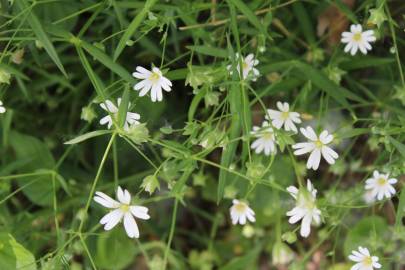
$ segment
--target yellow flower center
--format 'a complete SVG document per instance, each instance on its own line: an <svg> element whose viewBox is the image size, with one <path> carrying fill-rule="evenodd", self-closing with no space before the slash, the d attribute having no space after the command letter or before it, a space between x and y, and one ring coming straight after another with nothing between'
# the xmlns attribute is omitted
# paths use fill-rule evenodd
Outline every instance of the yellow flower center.
<svg viewBox="0 0 405 270"><path fill-rule="evenodd" d="M315 144L316 148L322 148L323 144L319 139L315 141Z"/></svg>
<svg viewBox="0 0 405 270"><path fill-rule="evenodd" d="M129 205L125 204L121 204L120 209L121 211L125 213L129 211L130 207Z"/></svg>
<svg viewBox="0 0 405 270"><path fill-rule="evenodd" d="M363 259L363 264L366 266L372 266L373 262L371 257L369 256L367 256L367 257Z"/></svg>
<svg viewBox="0 0 405 270"><path fill-rule="evenodd" d="M362 40L362 36L361 33L355 33L353 36L353 40L358 42Z"/></svg>
<svg viewBox="0 0 405 270"><path fill-rule="evenodd" d="M160 78L160 75L156 72L152 72L151 76L149 78L150 81L152 81L152 83L156 83Z"/></svg>
<svg viewBox="0 0 405 270"><path fill-rule="evenodd" d="M289 112L283 112L281 113L281 117L284 121L285 120L289 118Z"/></svg>
<svg viewBox="0 0 405 270"><path fill-rule="evenodd" d="M245 60L244 62L243 60L242 65L243 70L245 70L249 68L249 66L247 62Z"/></svg>
<svg viewBox="0 0 405 270"><path fill-rule="evenodd" d="M273 140L273 133L271 132L266 132L264 133L262 138L266 140Z"/></svg>
<svg viewBox="0 0 405 270"><path fill-rule="evenodd" d="M378 185L383 186L387 183L387 179L386 179L382 177L378 179L377 182Z"/></svg>
<svg viewBox="0 0 405 270"><path fill-rule="evenodd" d="M240 213L244 213L246 210L246 205L243 203L239 203L234 206L236 211Z"/></svg>

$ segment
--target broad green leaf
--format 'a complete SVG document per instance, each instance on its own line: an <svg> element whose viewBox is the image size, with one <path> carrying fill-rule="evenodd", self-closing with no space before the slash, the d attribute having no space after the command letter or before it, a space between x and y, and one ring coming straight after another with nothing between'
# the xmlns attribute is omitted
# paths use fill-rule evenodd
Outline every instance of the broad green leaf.
<svg viewBox="0 0 405 270"><path fill-rule="evenodd" d="M125 47L126 46L126 42L131 39L132 36L138 28L146 16L149 11L153 6L156 2L158 0L146 0L144 6L141 11L137 14L133 20L125 31L118 44L114 52L113 58L115 62Z"/></svg>
<svg viewBox="0 0 405 270"><path fill-rule="evenodd" d="M12 235L1 231L0 236L0 269L8 270L8 269L12 270L16 269L21 270L37 270L35 259L33 255L26 248L16 241Z"/></svg>
<svg viewBox="0 0 405 270"><path fill-rule="evenodd" d="M10 139L9 137L10 144L14 150L17 159L22 160L28 159L30 161L18 170L21 173L32 173L42 169L52 170L55 166L55 162L53 157L47 146L43 142L36 138L31 136L22 134L15 132L10 132ZM53 201L53 191L52 178L51 174L42 174L44 175L39 175L21 178L17 180L18 183L21 187L32 181L36 182L24 188L23 193L33 202L39 205L52 205ZM60 187L56 184L56 188Z"/></svg>
<svg viewBox="0 0 405 270"><path fill-rule="evenodd" d="M344 252L347 257L353 250L357 250L359 245L360 247L364 243L368 243L374 239L375 240L382 236L388 230L386 221L382 218L377 216L373 216L369 217L363 217L354 227L350 227L350 229L346 237L344 244Z"/></svg>
<svg viewBox="0 0 405 270"><path fill-rule="evenodd" d="M103 135L112 133L112 131L110 130L96 130L98 131L94 131L86 133L75 138L64 143L65 144L71 145L72 144L77 144L87 140L91 138L97 137Z"/></svg>
<svg viewBox="0 0 405 270"><path fill-rule="evenodd" d="M29 25L38 39L43 45L44 48L50 57L63 74L67 77L66 71L65 70L53 45L50 39L44 30L42 24L36 15L32 7L31 10L28 12L27 19ZM21 10L28 8L28 6L25 0L17 0L13 3Z"/></svg>
<svg viewBox="0 0 405 270"><path fill-rule="evenodd" d="M132 84L136 82L136 81L128 71L123 67L117 63L112 60L109 56L102 51L96 47L84 41L80 41L80 46L96 59L100 62L127 82Z"/></svg>
<svg viewBox="0 0 405 270"><path fill-rule="evenodd" d="M228 52L224 49L217 48L209 46L187 46L187 48L201 54L222 58L227 58L228 56Z"/></svg>
<svg viewBox="0 0 405 270"><path fill-rule="evenodd" d="M133 240L127 237L123 228L115 228L110 232L106 232L99 235L96 239L96 248L93 252L95 255L95 263L100 269L117 270L123 269L128 267L134 259L137 251L136 245ZM138 222L138 226L141 226L142 222Z"/></svg>

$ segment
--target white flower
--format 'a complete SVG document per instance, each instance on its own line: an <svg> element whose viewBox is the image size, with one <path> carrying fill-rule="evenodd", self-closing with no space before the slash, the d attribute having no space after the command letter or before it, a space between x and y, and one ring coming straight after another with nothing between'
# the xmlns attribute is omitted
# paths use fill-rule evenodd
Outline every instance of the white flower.
<svg viewBox="0 0 405 270"><path fill-rule="evenodd" d="M138 79L142 79L143 80L134 85L133 89L137 91L141 90L139 94L141 97L147 94L150 89L151 93L151 98L152 102L158 101L162 101L163 99L162 89L168 92L172 91L171 90L172 84L170 80L163 76L159 68L155 67L152 68L152 72L140 66L136 66L136 72L133 73L132 76Z"/></svg>
<svg viewBox="0 0 405 270"><path fill-rule="evenodd" d="M236 225L238 223L242 225L246 225L246 220L248 220L251 222L255 222L255 214L253 210L245 203L236 199L233 200L233 205L230 209L230 213L232 221L232 224Z"/></svg>
<svg viewBox="0 0 405 270"><path fill-rule="evenodd" d="M267 156L271 153L275 153L276 151L276 145L275 136L273 130L267 121L262 122L262 127L254 126L252 131L251 134L258 138L251 144L251 148L254 149L257 154L260 154L263 150L266 156Z"/></svg>
<svg viewBox="0 0 405 270"><path fill-rule="evenodd" d="M247 79L250 74L252 75L252 81L256 81L260 74L260 72L254 67L259 64L259 60L255 59L253 54L249 54L244 60L242 55L242 69L243 79ZM237 60L237 65L236 69L240 75L240 64L239 55L237 52L235 59L236 62ZM227 68L229 72L230 70L230 74L232 74L232 65L228 65Z"/></svg>
<svg viewBox="0 0 405 270"><path fill-rule="evenodd" d="M0 112L1 114L6 112L6 109L3 105L3 103L0 99Z"/></svg>
<svg viewBox="0 0 405 270"><path fill-rule="evenodd" d="M131 197L130 193L126 190L122 190L119 186L116 194L118 201L115 200L110 197L102 192L96 192L96 196L94 198L95 201L105 207L111 209L111 211L103 217L99 222L104 225L104 229L108 231L115 227L117 224L123 220L124 227L127 234L130 238L139 238L139 230L134 217L147 220L151 217L148 214L148 208L141 206L130 205L131 201Z"/></svg>
<svg viewBox="0 0 405 270"><path fill-rule="evenodd" d="M302 237L308 237L310 233L310 228L312 221L318 226L321 222L321 212L316 206L316 198L317 190L313 186L310 180L308 178L307 183L307 190L300 190L293 186L288 187L287 190L290 194L290 195L296 199L296 206L290 211L285 214L290 217L288 221L290 224L294 224L301 220L302 220L301 224L300 233Z"/></svg>
<svg viewBox="0 0 405 270"><path fill-rule="evenodd" d="M109 100L104 101L106 102L100 104L101 108L110 113L110 114L104 117L100 120L100 124L103 125L107 124L108 129L110 129L114 122L114 121L118 121L118 116L119 108L113 104L114 103ZM136 113L128 112L127 113L124 125L124 130L128 131L130 126L134 125L139 124L139 123L140 115ZM117 101L118 106L119 106L121 102L121 98L118 98ZM130 103L129 102L128 107L129 108L130 107Z"/></svg>
<svg viewBox="0 0 405 270"><path fill-rule="evenodd" d="M360 246L359 248L358 246L358 251L354 250L350 256L349 254L349 259L357 263L351 267L351 270L372 270L375 268L381 268L381 264L377 262L380 259L376 256L371 256L368 249Z"/></svg>
<svg viewBox="0 0 405 270"><path fill-rule="evenodd" d="M300 128L301 133L307 138L309 139L309 142L298 143L293 145L292 148L295 149L294 154L297 155L302 155L311 152L307 162L307 168L310 169L317 170L320 164L321 156L330 164L334 164L336 159L338 158L338 154L331 148L326 146L333 141L333 135L329 134L327 130L322 131L319 137L317 136L312 127L308 126L307 128Z"/></svg>
<svg viewBox="0 0 405 270"><path fill-rule="evenodd" d="M271 119L272 120L272 124L275 128L280 129L284 124L284 129L287 131L292 131L297 132L297 129L294 123L298 123L297 124L301 123L300 114L296 112L290 112L289 109L289 105L287 102L281 103L283 102L277 102L277 106L280 111L269 109L267 110L268 114L267 116L266 114L266 119L270 120Z"/></svg>
<svg viewBox="0 0 405 270"><path fill-rule="evenodd" d="M397 179L393 178L389 178L389 174L380 174L376 169L373 173L373 177L366 180L366 182L365 189L371 191L371 196L378 199L378 200L382 200L384 197L389 198L396 193L395 189L392 185L396 184L397 183Z"/></svg>
<svg viewBox="0 0 405 270"><path fill-rule="evenodd" d="M350 51L351 55L355 55L358 49L364 54L367 54L367 51L372 49L370 42L372 42L376 41L376 37L374 35L374 31L372 30L368 30L364 32L362 32L362 27L360 24L354 25L354 24L350 26L350 32L343 32L342 35L341 42L343 43L347 43L347 44L344 49L345 53Z"/></svg>

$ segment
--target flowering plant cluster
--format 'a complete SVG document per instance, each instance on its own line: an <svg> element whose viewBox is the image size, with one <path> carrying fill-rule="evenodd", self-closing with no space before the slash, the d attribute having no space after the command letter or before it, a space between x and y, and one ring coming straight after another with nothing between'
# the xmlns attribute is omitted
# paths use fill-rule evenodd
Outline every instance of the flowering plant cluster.
<svg viewBox="0 0 405 270"><path fill-rule="evenodd" d="M0 108L2 161L0 165L0 269L70 269L153 270L268 269L351 270L402 269L404 264L405 226L405 135L405 84L402 55L405 40L401 34L403 4L384 0L360 1L267 1L263 0L185 1L181 0L109 1L37 1L16 0L1 2L2 53L0 59Z"/></svg>

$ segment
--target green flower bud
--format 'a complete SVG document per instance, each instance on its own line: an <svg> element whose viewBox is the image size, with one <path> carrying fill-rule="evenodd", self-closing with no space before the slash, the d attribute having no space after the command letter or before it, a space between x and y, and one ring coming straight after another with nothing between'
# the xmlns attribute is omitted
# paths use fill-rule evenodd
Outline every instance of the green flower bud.
<svg viewBox="0 0 405 270"><path fill-rule="evenodd" d="M142 188L151 195L156 189L160 190L160 184L156 176L154 175L149 175L143 179L143 181L141 185Z"/></svg>

